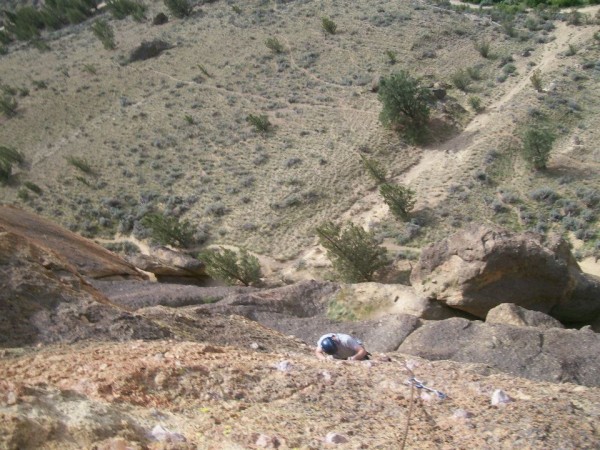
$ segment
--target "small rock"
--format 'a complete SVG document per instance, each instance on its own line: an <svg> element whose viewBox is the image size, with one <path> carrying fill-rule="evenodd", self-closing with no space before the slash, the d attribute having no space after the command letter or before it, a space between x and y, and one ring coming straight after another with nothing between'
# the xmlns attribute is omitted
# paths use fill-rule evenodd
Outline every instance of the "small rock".
<svg viewBox="0 0 600 450"><path fill-rule="evenodd" d="M502 390L498 389L493 392L491 399L491 403L493 406L497 406L504 405L511 402L513 400Z"/></svg>
<svg viewBox="0 0 600 450"><path fill-rule="evenodd" d="M164 387L167 380L167 377L164 372L160 372L155 376L154 381L155 385L158 387Z"/></svg>
<svg viewBox="0 0 600 450"><path fill-rule="evenodd" d="M253 342L250 344L250 348L253 348L251 349L256 350L260 349L260 345L258 343L254 342Z"/></svg>
<svg viewBox="0 0 600 450"><path fill-rule="evenodd" d="M273 436L269 436L264 434L260 434L256 440L255 445L260 448L277 448L281 445L277 437Z"/></svg>
<svg viewBox="0 0 600 450"><path fill-rule="evenodd" d="M156 425L151 432L151 436L155 439L160 442L167 442L171 443L180 442L186 442L186 438L181 434L172 432L166 429L160 425Z"/></svg>
<svg viewBox="0 0 600 450"><path fill-rule="evenodd" d="M333 432L331 432L327 434L325 438L325 442L329 444L339 444L348 442L348 439L344 436L340 434Z"/></svg>
<svg viewBox="0 0 600 450"><path fill-rule="evenodd" d="M468 419L472 417L474 415L473 414L463 409L460 408L455 410L452 417L456 419Z"/></svg>
<svg viewBox="0 0 600 450"><path fill-rule="evenodd" d="M285 360L280 362L276 365L276 369L279 371L284 372L288 372L292 371L293 367L292 363L289 361Z"/></svg>
<svg viewBox="0 0 600 450"><path fill-rule="evenodd" d="M321 371L322 378L323 376L324 381L330 381L332 380L332 376L330 372L328 371L323 371L322 373Z"/></svg>
<svg viewBox="0 0 600 450"><path fill-rule="evenodd" d="M7 395L7 405L13 405L17 403L17 396L15 392L14 391L10 391Z"/></svg>

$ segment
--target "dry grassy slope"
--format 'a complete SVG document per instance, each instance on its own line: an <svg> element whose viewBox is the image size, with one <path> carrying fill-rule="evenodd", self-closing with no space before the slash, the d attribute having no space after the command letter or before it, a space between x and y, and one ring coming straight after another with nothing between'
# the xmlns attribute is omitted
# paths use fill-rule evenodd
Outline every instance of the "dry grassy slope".
<svg viewBox="0 0 600 450"><path fill-rule="evenodd" d="M244 2L238 15L225 1L207 5L186 21L174 19L160 27L130 21L112 21L118 46L115 52L104 51L86 24L56 34L49 41L52 50L46 53L21 45L0 59L1 82L31 89L30 95L19 99L20 116L3 122L2 143L21 149L32 165L20 174L20 181L33 180L45 190L43 196L29 201L27 206L86 234L114 234L120 214L139 214L141 196L158 195L159 206L178 195L189 201L190 209L183 217L199 225L208 224L214 242L239 245L280 260L290 259L314 243L313 228L324 220L347 218L367 225L393 240L403 228L391 219L361 167L358 156L362 151L382 161L396 179L407 181L419 194L421 212L432 219L421 241L437 238L464 221L493 219L482 203L479 186L472 186L472 173L480 168L482 156L512 129L536 97L528 85L529 61L541 62L549 47L562 51L557 44L536 44L542 32L525 41L507 38L499 27L469 14L461 14L422 3L408 4L401 2L294 2L283 5L256 1ZM405 68L432 81L449 81L455 70L480 64L484 79L472 85L489 111L472 123L467 131L449 142L424 149L409 148L378 124L380 104L369 88L372 78ZM579 82L584 106L582 136L590 151L574 155L579 163L587 164L599 136L591 80ZM143 40L162 38L176 46L156 59L125 65L117 63ZM483 59L473 46L473 40L489 39L497 56L515 55L518 73L503 83L497 82L499 60ZM268 114L276 129L270 136L257 135L244 120L248 114ZM591 27L578 28L565 27L592 58L599 52L591 40ZM68 155L85 158L99 175L92 177L80 173L65 160ZM472 193L467 201L445 197L448 186L453 184L465 185ZM557 77L582 61L581 55L564 60L547 77ZM338 25L339 35L325 35L321 28L320 17L329 15ZM273 55L264 44L267 37L278 37L285 47L285 54ZM1 200L20 202L15 186L2 189ZM117 211L101 205L104 199L126 199ZM150 2L148 18L165 9L162 1ZM537 182L525 171L515 172L524 177L523 192ZM205 211L223 205L229 213L217 218ZM397 52L398 64L390 66L384 53L387 49ZM467 96L455 89L449 92L467 108ZM448 211L440 218L441 209L427 210L443 199ZM526 47L534 50L530 60L518 57ZM48 89L35 88L33 81L45 81ZM406 175L401 175L423 157L422 163ZM98 226L100 216L108 219L108 227ZM561 137L561 148L566 148L569 136ZM76 176L84 176L91 186L84 185ZM185 116L192 116L194 124L187 124ZM434 59L422 56L434 51Z"/></svg>

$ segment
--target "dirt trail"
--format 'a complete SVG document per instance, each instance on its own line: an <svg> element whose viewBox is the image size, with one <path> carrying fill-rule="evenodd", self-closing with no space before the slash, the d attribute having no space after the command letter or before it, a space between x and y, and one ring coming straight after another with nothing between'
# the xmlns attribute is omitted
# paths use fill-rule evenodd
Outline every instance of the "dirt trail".
<svg viewBox="0 0 600 450"><path fill-rule="evenodd" d="M552 71L558 67L561 56L568 48L569 44L577 45L590 38L597 29L591 26L572 27L563 22L556 22L555 39L544 47L534 67L529 67L521 61L516 82L498 99L486 108L484 112L475 117L459 135L435 148L425 150L419 163L398 177L397 181L409 186L417 192L418 203L417 208L438 206L445 199L449 180L456 180L468 170L467 165L477 158L483 142L496 139L498 134L507 131L512 125L516 106L513 101L521 92L532 89L530 79L533 70L538 69L545 73ZM592 15L595 14L599 7L595 6L579 10Z"/></svg>

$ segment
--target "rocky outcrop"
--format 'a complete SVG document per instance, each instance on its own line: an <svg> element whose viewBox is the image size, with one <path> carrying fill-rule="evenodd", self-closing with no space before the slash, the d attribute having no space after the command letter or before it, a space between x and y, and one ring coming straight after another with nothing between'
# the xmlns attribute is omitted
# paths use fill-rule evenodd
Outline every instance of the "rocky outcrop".
<svg viewBox="0 0 600 450"><path fill-rule="evenodd" d="M417 294L440 301L451 307L462 310L481 318L485 318L489 310L503 303L513 303L528 309L547 313L563 321L589 321L600 313L600 283L595 279L582 273L571 253L567 242L556 235L544 243L540 235L531 233L517 234L480 225L475 225L424 249L418 263L411 274L411 282Z"/></svg>
<svg viewBox="0 0 600 450"><path fill-rule="evenodd" d="M107 250L103 247L37 215L12 206L0 205L0 231L8 231L22 237L34 245L46 249L60 255L83 276L95 279L148 279L145 275L117 255Z"/></svg>
<svg viewBox="0 0 600 450"><path fill-rule="evenodd" d="M119 308L93 287L79 274L74 266L57 254L21 235L3 230L0 234L0 347L9 347L56 342L72 342L84 339L114 339L118 340L133 339L155 339L169 337L171 333L150 321Z"/></svg>
<svg viewBox="0 0 600 450"><path fill-rule="evenodd" d="M445 320L427 323L408 336L398 349L401 352L433 360L450 360L462 362L485 364L512 375L538 380L576 383L588 386L600 386L600 335L590 331L564 330L555 328L545 329L494 324L489 324L458 318L453 318Z"/></svg>
<svg viewBox="0 0 600 450"><path fill-rule="evenodd" d="M208 278L205 272L205 267L204 263L189 255L163 247L152 247L150 255L138 254L129 258L130 263L141 270L154 274L157 280L163 282L171 282L176 281L192 283L196 280L202 282L207 282Z"/></svg>
<svg viewBox="0 0 600 450"><path fill-rule="evenodd" d="M513 304L502 304L489 311L486 318L486 323L490 324L494 323L499 324L518 326L522 326L542 328L564 328L561 322L546 314L536 311L531 311Z"/></svg>
<svg viewBox="0 0 600 450"><path fill-rule="evenodd" d="M376 316L388 314L409 314L421 318L431 320L439 320L462 315L460 311L449 307L440 302L418 295L412 287L399 284L386 284L367 282L368 283L346 284L342 285L343 296L350 299L352 304L361 309L372 310Z"/></svg>
<svg viewBox="0 0 600 450"><path fill-rule="evenodd" d="M260 321L261 315L268 314L268 315L279 314L290 317L306 318L325 314L329 300L340 287L337 283L310 280L283 287L232 295L213 305L207 305L203 307L223 314L237 314L251 319Z"/></svg>
<svg viewBox="0 0 600 450"><path fill-rule="evenodd" d="M217 302L227 297L249 292L255 292L257 288L238 286L222 286L206 287L184 284L158 283L150 281L113 281L91 280L93 285L114 303L130 310L136 310L141 308L161 305L175 308Z"/></svg>

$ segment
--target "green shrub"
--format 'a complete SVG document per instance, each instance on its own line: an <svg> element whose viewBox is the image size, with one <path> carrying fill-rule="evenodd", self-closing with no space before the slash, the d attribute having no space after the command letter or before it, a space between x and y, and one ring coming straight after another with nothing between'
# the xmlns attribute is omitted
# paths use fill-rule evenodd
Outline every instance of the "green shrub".
<svg viewBox="0 0 600 450"><path fill-rule="evenodd" d="M24 163L24 157L20 152L13 148L2 146L0 146L0 183L5 184L10 180L12 173L12 169L15 164L19 165Z"/></svg>
<svg viewBox="0 0 600 450"><path fill-rule="evenodd" d="M156 57L160 55L164 51L173 47L167 42L160 39L155 39L149 42L144 41L137 47L132 51L129 57L129 62L141 61Z"/></svg>
<svg viewBox="0 0 600 450"><path fill-rule="evenodd" d="M483 58L488 58L490 55L490 42L484 39L485 40L477 41L473 44L475 48Z"/></svg>
<svg viewBox="0 0 600 450"><path fill-rule="evenodd" d="M385 53L388 59L388 62L392 65L396 64L397 62L397 53L391 50L386 50Z"/></svg>
<svg viewBox="0 0 600 450"><path fill-rule="evenodd" d="M279 54L284 52L284 47L282 43L275 37L271 38L269 38L265 41L265 45L274 53Z"/></svg>
<svg viewBox="0 0 600 450"><path fill-rule="evenodd" d="M272 125L267 115L255 115L251 114L247 116L246 121L254 127L257 132L263 133L267 133L272 129Z"/></svg>
<svg viewBox="0 0 600 450"><path fill-rule="evenodd" d="M419 81L405 71L401 71L388 77L381 78L378 93L378 98L383 105L379 118L383 125L398 128L409 138L418 139L428 122L430 111L429 104L432 100L432 95L429 89L421 86Z"/></svg>
<svg viewBox="0 0 600 450"><path fill-rule="evenodd" d="M106 5L108 9L111 13L115 19L121 20L125 18L130 15L137 21L143 20L146 9L146 6L142 3L137 1L131 0L107 0Z"/></svg>
<svg viewBox="0 0 600 450"><path fill-rule="evenodd" d="M539 69L535 69L532 74L530 78L530 80L534 88L537 92L542 92L543 90L543 81L542 77L541 72Z"/></svg>
<svg viewBox="0 0 600 450"><path fill-rule="evenodd" d="M350 282L372 281L376 271L386 265L386 249L378 244L372 233L365 231L363 228L350 223L343 231L341 227L330 222L326 222L316 229L320 244L325 248L334 268L343 280Z"/></svg>
<svg viewBox="0 0 600 450"><path fill-rule="evenodd" d="M389 207L394 216L404 221L408 220L410 212L411 212L416 202L414 191L402 185L394 185L386 183L380 186L379 190L385 202Z"/></svg>
<svg viewBox="0 0 600 450"><path fill-rule="evenodd" d="M190 16L193 8L189 1L190 0L164 0L165 5L172 14L176 17L181 19Z"/></svg>
<svg viewBox="0 0 600 450"><path fill-rule="evenodd" d="M24 181L24 186L31 191L39 195L43 194L43 190L36 184L32 182L28 181L26 181L25 183Z"/></svg>
<svg viewBox="0 0 600 450"><path fill-rule="evenodd" d="M549 205L553 205L560 197L558 193L555 192L552 188L548 187L540 187L530 192L529 195L532 199L536 201L545 203Z"/></svg>
<svg viewBox="0 0 600 450"><path fill-rule="evenodd" d="M7 117L12 117L16 116L17 112L18 103L14 97L8 94L3 94L0 98L0 111Z"/></svg>
<svg viewBox="0 0 600 450"><path fill-rule="evenodd" d="M25 6L14 12L4 11L6 18L6 23L5 27L7 32L14 36L19 40L30 40L38 36L41 30L44 26L44 22L42 14L32 6Z"/></svg>
<svg viewBox="0 0 600 450"><path fill-rule="evenodd" d="M94 174L94 172L90 165L85 159L72 156L69 156L65 158L69 164L75 167L81 171L82 172L88 174Z"/></svg>
<svg viewBox="0 0 600 450"><path fill-rule="evenodd" d="M12 41L12 39L9 33L5 30L0 30L0 44L7 45L11 43Z"/></svg>
<svg viewBox="0 0 600 450"><path fill-rule="evenodd" d="M206 251L200 254L199 259L206 264L206 272L212 277L233 284L240 282L246 286L259 283L262 275L259 260L254 256L249 254L247 250L241 249L238 254L234 251L221 247L220 251L214 250Z"/></svg>
<svg viewBox="0 0 600 450"><path fill-rule="evenodd" d="M194 241L194 231L191 224L187 221L181 221L177 218L173 216L169 216L158 213L152 213L143 217L141 224L150 230L150 236L153 241L163 245L170 245L174 247L187 247L192 245Z"/></svg>
<svg viewBox="0 0 600 450"><path fill-rule="evenodd" d="M95 13L97 2L96 0L47 0L40 9L36 9L30 6L23 7L13 13L5 11L7 19L7 25L6 29L8 33L13 35L20 40L32 40L39 36L39 31L45 28L57 30L68 24L76 24L84 21Z"/></svg>
<svg viewBox="0 0 600 450"><path fill-rule="evenodd" d="M471 83L471 78L468 73L465 69L460 69L452 75L451 79L454 86L463 92L467 92L469 87Z"/></svg>
<svg viewBox="0 0 600 450"><path fill-rule="evenodd" d="M379 184L386 182L386 168L378 161L374 159L368 158L362 155L360 155L362 163L368 174Z"/></svg>
<svg viewBox="0 0 600 450"><path fill-rule="evenodd" d="M550 131L539 124L532 124L524 130L521 137L522 141L522 156L534 169L539 170L545 169L556 137Z"/></svg>
<svg viewBox="0 0 600 450"><path fill-rule="evenodd" d="M332 20L326 17L322 17L322 27L324 31L330 34L336 34L337 30L337 27L336 23Z"/></svg>
<svg viewBox="0 0 600 450"><path fill-rule="evenodd" d="M83 66L83 70L88 73L94 75L98 74L97 73L97 69L95 65L93 64L86 64Z"/></svg>
<svg viewBox="0 0 600 450"><path fill-rule="evenodd" d="M111 26L103 19L100 19L94 23L91 28L93 33L101 42L103 46L106 50L112 50L116 48L114 37L114 32Z"/></svg>
<svg viewBox="0 0 600 450"><path fill-rule="evenodd" d="M480 113L483 109L481 98L477 96L470 96L468 100L470 105L473 109L476 112Z"/></svg>

